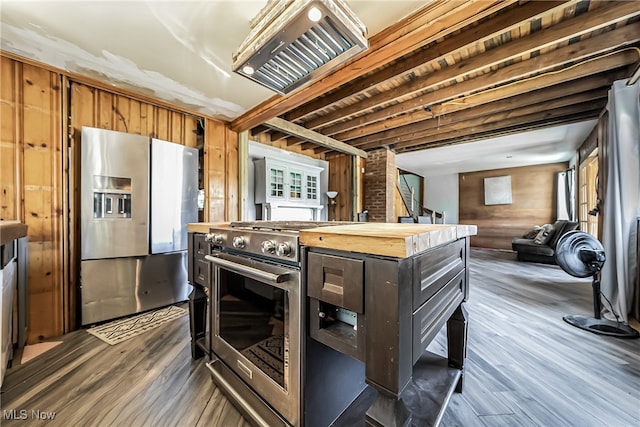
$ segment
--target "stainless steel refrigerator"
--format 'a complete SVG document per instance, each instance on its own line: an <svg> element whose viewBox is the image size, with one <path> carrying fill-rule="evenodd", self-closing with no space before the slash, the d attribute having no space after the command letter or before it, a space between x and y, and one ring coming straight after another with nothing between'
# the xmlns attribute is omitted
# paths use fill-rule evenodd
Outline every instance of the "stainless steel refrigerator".
<svg viewBox="0 0 640 427"><path fill-rule="evenodd" d="M86 325L143 311L187 300L190 287L187 282L187 223L197 222L198 164L198 153L196 149L169 142L138 135L93 128L82 127L81 147L81 324Z"/></svg>

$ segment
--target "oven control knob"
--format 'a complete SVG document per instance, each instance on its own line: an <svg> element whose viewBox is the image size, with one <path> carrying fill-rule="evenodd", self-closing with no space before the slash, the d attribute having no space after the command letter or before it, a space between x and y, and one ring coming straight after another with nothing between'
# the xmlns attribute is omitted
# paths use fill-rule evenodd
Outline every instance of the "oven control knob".
<svg viewBox="0 0 640 427"><path fill-rule="evenodd" d="M277 246L276 250L276 254L281 257L286 256L290 256L292 251L290 245L287 243L282 243Z"/></svg>
<svg viewBox="0 0 640 427"><path fill-rule="evenodd" d="M219 234L209 233L205 235L205 241L219 245L223 244L223 236Z"/></svg>
<svg viewBox="0 0 640 427"><path fill-rule="evenodd" d="M262 242L261 247L262 252L266 254L268 253L273 255L276 251L276 243L272 240L266 240Z"/></svg>
<svg viewBox="0 0 640 427"><path fill-rule="evenodd" d="M246 243L245 238L241 236L236 236L238 237L234 237L232 243L234 248L239 249L243 249L246 247Z"/></svg>

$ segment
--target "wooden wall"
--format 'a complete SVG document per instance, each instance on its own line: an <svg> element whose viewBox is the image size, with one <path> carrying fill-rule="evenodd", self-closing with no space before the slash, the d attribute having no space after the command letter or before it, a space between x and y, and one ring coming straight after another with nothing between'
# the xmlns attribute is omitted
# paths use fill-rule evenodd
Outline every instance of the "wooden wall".
<svg viewBox="0 0 640 427"><path fill-rule="evenodd" d="M567 169L568 163L564 162L551 164L459 174L459 224L478 224L478 234L471 239L471 246L501 249L511 249L511 239L515 236L520 236L536 225L556 222L556 173ZM507 205L484 205L484 178L502 176L511 175L512 195L512 203Z"/></svg>
<svg viewBox="0 0 640 427"><path fill-rule="evenodd" d="M197 147L197 120L205 120L205 201L211 204L205 208L206 219L213 221L234 220L238 218L238 150L237 135L225 123L209 118L205 119L144 96L111 92L105 85L67 75L64 71L2 54L0 58L1 73L0 196L0 218L4 220L20 220L28 224L29 242L29 328L27 342L32 343L58 336L77 327L76 311L79 262L79 243L78 150L82 125L150 136L193 147Z"/></svg>
<svg viewBox="0 0 640 427"><path fill-rule="evenodd" d="M328 220L349 221L353 220L353 210L351 206L352 202L352 156L346 154L333 156L328 159L329 165L328 190L338 192L335 206L328 206Z"/></svg>
<svg viewBox="0 0 640 427"><path fill-rule="evenodd" d="M28 269L29 325L28 342L33 342L61 334L63 327L63 193L63 155L61 109L62 102L60 74L15 61L4 57L0 57L1 71L1 97L0 175L2 192L0 202L0 220L20 220L28 225Z"/></svg>
<svg viewBox="0 0 640 427"><path fill-rule="evenodd" d="M239 205L238 201L239 195L238 154L238 134L230 129L228 125L214 120L207 119L205 125L205 170L209 173L205 173L205 197L208 202L208 207L205 211L205 222L212 222L233 221L239 219Z"/></svg>
<svg viewBox="0 0 640 427"><path fill-rule="evenodd" d="M71 122L74 143L79 144L82 126L87 126L148 136L173 142L196 148L197 142L196 130L198 117L154 105L150 103L133 99L127 96L109 92L78 82L71 82L71 106L70 110Z"/></svg>

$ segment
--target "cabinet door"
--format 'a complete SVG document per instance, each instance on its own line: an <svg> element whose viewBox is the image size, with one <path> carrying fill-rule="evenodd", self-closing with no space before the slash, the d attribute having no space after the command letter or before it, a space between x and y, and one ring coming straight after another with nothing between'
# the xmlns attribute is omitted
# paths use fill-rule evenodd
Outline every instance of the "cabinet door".
<svg viewBox="0 0 640 427"><path fill-rule="evenodd" d="M319 179L318 175L312 174L306 176L306 199L311 202L317 202L319 199L319 189L318 187Z"/></svg>
<svg viewBox="0 0 640 427"><path fill-rule="evenodd" d="M268 171L268 189L270 198L285 198L285 168L274 166L269 166Z"/></svg>
<svg viewBox="0 0 640 427"><path fill-rule="evenodd" d="M291 200L303 200L303 173L299 171L293 170L288 170L289 183L289 187L288 198Z"/></svg>

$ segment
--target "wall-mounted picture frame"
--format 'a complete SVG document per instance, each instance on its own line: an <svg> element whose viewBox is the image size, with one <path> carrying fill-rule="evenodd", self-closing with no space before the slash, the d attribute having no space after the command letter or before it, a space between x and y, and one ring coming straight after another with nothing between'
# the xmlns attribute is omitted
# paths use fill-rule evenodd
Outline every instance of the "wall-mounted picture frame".
<svg viewBox="0 0 640 427"><path fill-rule="evenodd" d="M511 180L511 176L501 176L497 177L484 178L484 185L485 205L493 205L510 204L512 203Z"/></svg>

